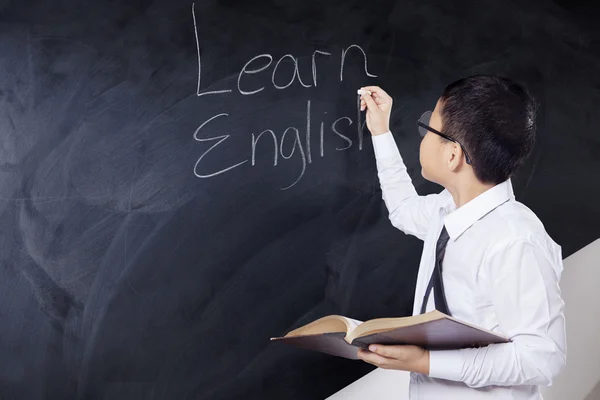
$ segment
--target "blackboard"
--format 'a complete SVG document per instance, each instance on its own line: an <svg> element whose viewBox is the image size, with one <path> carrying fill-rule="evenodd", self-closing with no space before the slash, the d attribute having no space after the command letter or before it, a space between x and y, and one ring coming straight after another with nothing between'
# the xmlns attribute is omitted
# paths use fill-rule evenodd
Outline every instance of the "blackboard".
<svg viewBox="0 0 600 400"><path fill-rule="evenodd" d="M0 399L323 399L375 368L371 365L272 344L268 339L332 312L358 319L410 315L421 242L391 227L379 187L370 137L358 108L356 90L364 84L382 85L395 99L391 127L418 192L425 195L443 189L421 178L415 120L424 110L432 109L445 86L456 79L476 73L504 74L524 82L541 103L536 151L513 179L516 197L535 211L567 257L599 236L600 214L595 200L600 198L600 142L598 113L600 51L595 10L575 2L459 1L123 1L25 0L0 2Z"/></svg>

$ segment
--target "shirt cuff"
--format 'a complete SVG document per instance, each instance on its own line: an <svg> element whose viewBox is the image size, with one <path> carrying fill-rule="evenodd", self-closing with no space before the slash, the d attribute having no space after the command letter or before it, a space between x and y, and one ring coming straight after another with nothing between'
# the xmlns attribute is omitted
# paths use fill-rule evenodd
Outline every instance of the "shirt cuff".
<svg viewBox="0 0 600 400"><path fill-rule="evenodd" d="M373 146L376 158L380 158L401 157L396 143L391 131L382 134L376 135L372 135Z"/></svg>
<svg viewBox="0 0 600 400"><path fill-rule="evenodd" d="M464 361L460 350L436 350L432 351L429 351L430 366L429 367L429 376L435 378L444 379L454 381L461 381L464 363Z"/></svg>

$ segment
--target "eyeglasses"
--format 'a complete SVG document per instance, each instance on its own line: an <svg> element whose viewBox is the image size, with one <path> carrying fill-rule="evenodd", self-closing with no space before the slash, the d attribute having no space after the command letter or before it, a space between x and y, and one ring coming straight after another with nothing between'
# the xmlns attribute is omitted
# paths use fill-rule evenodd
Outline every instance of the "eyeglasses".
<svg viewBox="0 0 600 400"><path fill-rule="evenodd" d="M463 145L456 140L432 128L428 125L433 111L425 111L422 115L417 122L418 130L421 137L424 137L427 133L428 130L448 140L456 143L460 145L465 155L466 163L471 165L471 159L470 159L466 150Z"/></svg>

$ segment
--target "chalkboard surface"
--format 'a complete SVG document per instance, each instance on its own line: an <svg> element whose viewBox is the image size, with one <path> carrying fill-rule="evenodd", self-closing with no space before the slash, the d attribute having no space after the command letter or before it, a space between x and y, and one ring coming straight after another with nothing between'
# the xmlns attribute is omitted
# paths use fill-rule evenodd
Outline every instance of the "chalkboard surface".
<svg viewBox="0 0 600 400"><path fill-rule="evenodd" d="M600 154L599 117L595 110L600 98L600 49L594 11L570 2L563 5L547 1L233 1L148 1L0 0L0 399L323 399L370 371L374 366L270 343L269 339L327 314L342 314L357 319L410 315L421 242L391 227L381 196L369 132L358 109L356 90L364 84L382 85L395 99L391 128L419 193L428 194L443 189L421 178L415 120L424 110L432 109L446 84L474 73L500 73L525 82L541 103L536 151L513 180L516 196L539 215L551 236L562 246L565 257L600 236Z"/></svg>

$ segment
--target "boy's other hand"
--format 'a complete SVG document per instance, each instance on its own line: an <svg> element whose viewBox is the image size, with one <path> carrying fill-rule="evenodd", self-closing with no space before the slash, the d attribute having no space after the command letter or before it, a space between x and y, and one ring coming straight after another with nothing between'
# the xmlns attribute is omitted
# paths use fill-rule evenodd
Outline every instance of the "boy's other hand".
<svg viewBox="0 0 600 400"><path fill-rule="evenodd" d="M389 126L392 104L392 99L384 90L377 86L360 87L363 92L360 97L361 101L360 106L361 111L367 110L366 115L366 122L369 130L373 136L385 133L389 131ZM370 91L371 95L364 92L366 90Z"/></svg>
<svg viewBox="0 0 600 400"><path fill-rule="evenodd" d="M417 346L409 345L384 345L378 344L369 346L369 350L362 349L358 349L357 356L364 361L383 369L392 369L415 372L429 375L430 371L430 355L429 351Z"/></svg>

